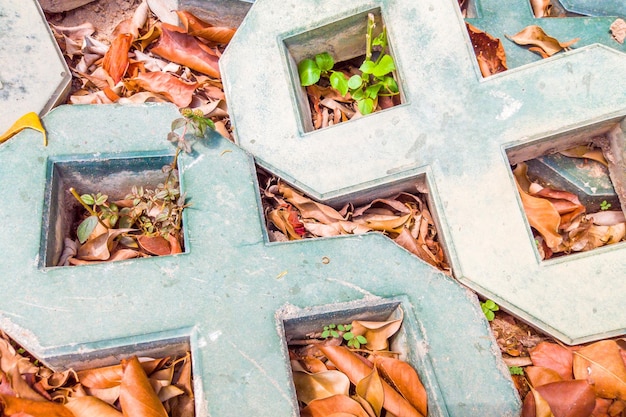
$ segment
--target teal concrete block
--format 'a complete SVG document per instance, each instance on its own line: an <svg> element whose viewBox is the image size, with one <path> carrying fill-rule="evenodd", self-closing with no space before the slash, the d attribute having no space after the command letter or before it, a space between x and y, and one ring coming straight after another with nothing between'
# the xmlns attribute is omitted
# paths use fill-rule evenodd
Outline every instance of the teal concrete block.
<svg viewBox="0 0 626 417"><path fill-rule="evenodd" d="M39 4L36 0L3 0L0 6L0 45L0 98L0 133L4 132L22 115L29 112L35 112L43 115L53 107L63 101L69 89L71 74L49 28Z"/></svg>
<svg viewBox="0 0 626 417"><path fill-rule="evenodd" d="M560 0L560 2L568 11L592 16L619 16L623 17L626 16L626 3L620 0L605 0L601 2L593 0Z"/></svg>
<svg viewBox="0 0 626 417"><path fill-rule="evenodd" d="M253 154L259 164L316 199L335 205L414 187L421 178L430 190L430 207L435 214L455 278L546 332L568 343L578 343L626 333L626 318L619 290L626 268L623 243L549 262L540 261L509 165L582 143L596 136L605 136L610 143L617 160L611 171L612 181L624 209L624 129L626 85L623 74L626 56L621 49L594 43L539 61L487 78L481 76L457 1L345 1L257 0L221 60L223 80L238 144ZM317 54L334 46L346 30L345 20L368 11L378 12L386 24L404 98L402 105L326 129L310 132L305 129L301 101L304 95L294 69L300 56ZM510 14L516 6L529 14L514 27L500 26L507 17L488 15L495 5L484 0L479 21L513 34L533 19L528 4L506 3ZM569 19L554 24L578 31L560 34L574 37L587 32L598 36L606 22L599 18Z"/></svg>
<svg viewBox="0 0 626 417"><path fill-rule="evenodd" d="M533 52L528 51L527 47L517 45L505 36L513 36L527 26L532 25L539 25L545 33L557 39L561 42L566 42L573 39L581 39L570 47L576 49L595 44L601 44L622 52L626 52L626 45L616 42L612 37L609 29L615 18L614 13L619 10L624 11L623 1L619 6L612 2L595 2L595 11L590 6L592 2L584 0L574 0L570 2L571 8L567 8L569 2L560 2L570 11L581 13L589 11L591 15L599 15L599 17L541 18L535 18L529 0L512 0L503 5L501 1L495 0L476 0L476 18L467 19L471 24L495 37L500 39L506 52L507 64L510 69L541 60L541 56Z"/></svg>
<svg viewBox="0 0 626 417"><path fill-rule="evenodd" d="M253 157L216 133L194 147L195 155L183 155L180 161L181 181L193 206L187 209L183 222L188 252L182 254L75 267L53 267L40 260L49 245L53 194L50 173L56 169L63 178L95 177L108 163L110 176L142 178L153 165L131 161L139 155L157 159L175 152L166 139L172 120L180 116L173 105L59 106L43 119L49 133L49 146L44 148L38 133L27 130L0 146L1 173L0 186L8 197L0 207L4 228L0 241L5 276L0 303L0 327L40 359L57 368L100 366L133 354L173 354L192 349L197 416L267 415L296 416L297 406L286 348L286 336L326 317L376 317L395 314L400 307L406 316L397 343L404 356L418 369L430 393L432 416L517 415L521 404L475 295L379 234L282 243L267 243Z"/></svg>

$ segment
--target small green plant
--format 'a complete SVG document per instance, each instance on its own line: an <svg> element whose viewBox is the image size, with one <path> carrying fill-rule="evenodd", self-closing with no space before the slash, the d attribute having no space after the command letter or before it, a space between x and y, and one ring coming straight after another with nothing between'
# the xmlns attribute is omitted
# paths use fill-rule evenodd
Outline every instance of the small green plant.
<svg viewBox="0 0 626 417"><path fill-rule="evenodd" d="M519 366L509 366L509 370L511 375L516 375L523 376L524 374L523 368Z"/></svg>
<svg viewBox="0 0 626 417"><path fill-rule="evenodd" d="M499 310L499 306L493 301L489 299L485 300L487 301L481 303L481 308L486 317L488 321L492 321L495 317L495 313L494 312Z"/></svg>
<svg viewBox="0 0 626 417"><path fill-rule="evenodd" d="M185 108L180 110L183 117L175 119L171 125L171 130L167 137L169 141L177 145L177 150L182 150L188 153L192 153L192 145L186 135L189 130L195 138L200 139L205 136L207 128L215 130L215 124L210 118L204 117L203 112L199 109L193 110L189 108ZM179 128L183 129L182 133L176 133Z"/></svg>
<svg viewBox="0 0 626 417"><path fill-rule="evenodd" d="M367 339L361 335L356 336L351 332L352 326L351 324L341 324L337 325L333 324L328 325L323 327L323 331L321 337L325 339L329 337L338 338L342 337L346 341L348 346L353 348L358 349L363 345L367 343Z"/></svg>
<svg viewBox="0 0 626 417"><path fill-rule="evenodd" d="M339 92L342 96L346 97L348 93L356 102L360 113L364 115L372 113L376 107L379 96L390 96L399 94L398 86L394 78L390 75L395 69L395 64L393 58L385 52L387 48L387 37L385 27L376 38L372 39L375 22L374 14L369 13L366 40L366 52L365 59L359 69L362 73L353 75L349 78L341 71L333 70L335 63L333 57L327 52L317 54L314 59L308 58L301 61L298 65L298 70L302 87L317 84L322 76L328 78L331 86ZM377 57L373 61L373 45L379 48Z"/></svg>
<svg viewBox="0 0 626 417"><path fill-rule="evenodd" d="M605 200L603 200L600 205L600 209L603 211L609 210L610 209L612 205Z"/></svg>

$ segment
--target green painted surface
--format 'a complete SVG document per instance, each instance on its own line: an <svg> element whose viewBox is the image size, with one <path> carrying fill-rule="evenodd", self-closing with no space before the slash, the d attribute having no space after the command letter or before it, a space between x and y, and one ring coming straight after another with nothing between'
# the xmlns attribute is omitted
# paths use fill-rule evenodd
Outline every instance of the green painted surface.
<svg viewBox="0 0 626 417"><path fill-rule="evenodd" d="M185 254L76 267L42 267L39 260L46 215L44 205L49 160L61 160L71 165L71 154L105 162L113 157L162 154L173 150L166 138L171 120L179 116L173 105L99 106L60 106L43 119L49 135L49 147L43 147L40 134L27 130L0 146L1 169L0 186L10 198L0 208L5 228L0 240L4 274L0 304L0 327L40 358L57 367L99 365L133 353L172 352L192 348L198 416L264 415L297 416L284 338L283 319L289 332L307 316L314 320L330 315L373 314L401 306L406 316L401 338L408 359L417 367L429 391L431 416L518 415L520 402L474 294L378 234L271 244L266 241L252 157L214 133L207 143L195 145L195 154L181 159L181 180L193 204L183 221L189 250Z"/></svg>
<svg viewBox="0 0 626 417"><path fill-rule="evenodd" d="M626 267L623 243L549 262L541 262L510 171L509 158L515 163L578 144L597 136L609 136L616 159L613 183L625 209L626 195L624 185L624 118L626 114L624 70L626 62L623 46L610 39L606 18L543 19L547 32L560 38L583 37L575 49L536 63L533 53L519 47L518 58L510 59L515 69L487 78L481 77L457 1L353 1L257 0L221 60L225 89L239 145L254 155L258 163L314 197L336 205L365 196L393 193L397 188L413 187L424 176L432 197L432 203L456 278L534 325L568 343L578 343L626 333L626 318L621 293ZM302 95L286 41L328 25L369 10L380 10L386 25L406 103L332 128L305 133L299 103ZM527 2L519 0L505 3L482 0L479 9L480 18L473 20L479 27L512 34L534 21ZM311 56L323 51L310 50Z"/></svg>

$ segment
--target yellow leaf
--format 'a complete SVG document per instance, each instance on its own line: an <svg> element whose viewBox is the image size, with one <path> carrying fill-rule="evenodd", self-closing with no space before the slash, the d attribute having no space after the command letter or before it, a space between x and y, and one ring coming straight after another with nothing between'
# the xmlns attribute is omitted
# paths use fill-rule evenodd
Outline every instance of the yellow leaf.
<svg viewBox="0 0 626 417"><path fill-rule="evenodd" d="M26 128L34 129L42 133L44 141L44 146L47 146L47 137L46 132L42 125L38 115L34 112L30 112L25 114L16 121L5 133L0 136L0 143L2 143L9 139L13 136L21 131Z"/></svg>

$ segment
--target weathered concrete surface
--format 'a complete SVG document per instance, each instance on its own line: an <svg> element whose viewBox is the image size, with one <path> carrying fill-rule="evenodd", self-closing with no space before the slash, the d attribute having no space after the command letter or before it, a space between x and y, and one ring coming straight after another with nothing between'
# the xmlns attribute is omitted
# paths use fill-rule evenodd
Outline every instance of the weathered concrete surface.
<svg viewBox="0 0 626 417"><path fill-rule="evenodd" d="M0 133L4 133L20 116L32 111L43 115L55 105L63 101L69 89L71 75L63 57L36 0L3 0L0 4L0 80Z"/></svg>
<svg viewBox="0 0 626 417"><path fill-rule="evenodd" d="M456 1L353 1L257 0L221 60L225 89L238 143L254 155L258 163L315 198L338 205L350 199L414 185L416 177L425 176L433 198L431 207L436 214L455 278L548 333L568 343L578 343L626 333L626 315L620 290L626 270L624 243L548 262L541 262L516 189L509 164L578 144L594 136L609 136L617 155L624 153L623 131L626 114L625 47L610 39L606 18L541 19L549 34L562 38L582 36L576 49L536 63L533 54L521 47L518 68L487 78L482 78ZM305 133L300 102L304 94L298 82L290 41L319 29L375 8L384 18L406 104L326 129ZM534 20L527 1L505 3L482 0L479 18L472 20L482 29L494 29L512 34ZM624 163L620 163L611 175L618 194L623 195ZM504 26L508 20L520 26ZM310 50L312 56L322 50Z"/></svg>
<svg viewBox="0 0 626 417"><path fill-rule="evenodd" d="M432 416L518 415L520 402L474 294L379 234L268 244L252 157L217 134L195 147L195 155L180 158L181 182L192 204L183 218L188 253L177 255L76 267L41 267L39 259L45 251L46 190L53 161L91 158L104 163L113 158L160 154L175 149L165 140L172 120L180 116L173 105L101 106L60 106L43 119L49 135L49 147L43 147L38 133L26 130L0 146L0 186L10 198L0 206L4 227L0 240L4 274L0 304L0 327L38 357L57 367L99 365L133 353L176 352L190 347L193 355L194 385L197 401L197 416L231 416L236 415L297 416L297 409L284 338L283 321L293 323L294 318L327 312L375 311L381 304L399 304L405 313L402 337L407 356L427 385Z"/></svg>

